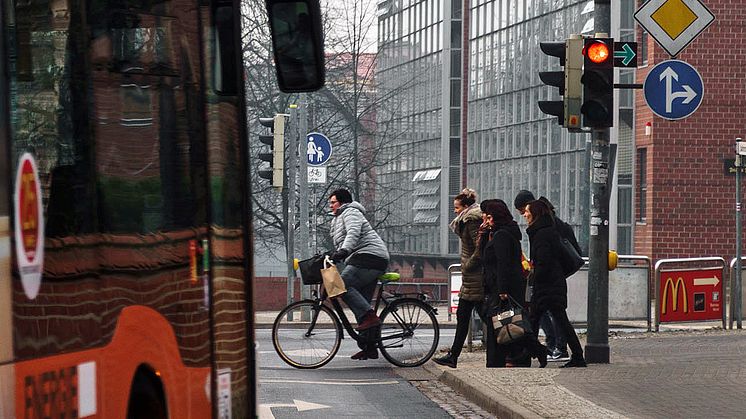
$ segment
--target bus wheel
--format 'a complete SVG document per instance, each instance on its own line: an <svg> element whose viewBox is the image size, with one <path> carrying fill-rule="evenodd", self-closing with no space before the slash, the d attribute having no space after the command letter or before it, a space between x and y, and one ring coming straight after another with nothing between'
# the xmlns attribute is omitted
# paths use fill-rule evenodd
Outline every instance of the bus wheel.
<svg viewBox="0 0 746 419"><path fill-rule="evenodd" d="M164 388L161 381L155 373L149 366L141 365L136 372L131 386L127 417L129 419L149 418L156 419L168 419Z"/></svg>

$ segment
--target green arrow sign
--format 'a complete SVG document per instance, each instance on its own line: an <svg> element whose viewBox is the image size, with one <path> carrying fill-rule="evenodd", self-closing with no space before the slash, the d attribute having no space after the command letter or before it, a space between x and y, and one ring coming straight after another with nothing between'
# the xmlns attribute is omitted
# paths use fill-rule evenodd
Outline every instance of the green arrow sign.
<svg viewBox="0 0 746 419"><path fill-rule="evenodd" d="M616 67L637 67L637 56L636 52L637 48L637 42L614 42L614 59Z"/></svg>

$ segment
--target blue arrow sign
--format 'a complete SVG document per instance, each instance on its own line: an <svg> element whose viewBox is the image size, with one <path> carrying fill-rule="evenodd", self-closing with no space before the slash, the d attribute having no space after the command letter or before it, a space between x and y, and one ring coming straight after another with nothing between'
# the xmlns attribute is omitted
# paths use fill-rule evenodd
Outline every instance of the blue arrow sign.
<svg viewBox="0 0 746 419"><path fill-rule="evenodd" d="M323 134L314 132L307 134L307 161L309 166L320 166L325 164L329 159L332 153L332 145L329 139Z"/></svg>
<svg viewBox="0 0 746 419"><path fill-rule="evenodd" d="M647 76L643 87L645 99L648 105L655 114L665 119L674 120L686 118L696 111L702 102L704 91L704 85L701 76L696 69L686 62L678 60L668 60L660 63L651 69Z"/></svg>

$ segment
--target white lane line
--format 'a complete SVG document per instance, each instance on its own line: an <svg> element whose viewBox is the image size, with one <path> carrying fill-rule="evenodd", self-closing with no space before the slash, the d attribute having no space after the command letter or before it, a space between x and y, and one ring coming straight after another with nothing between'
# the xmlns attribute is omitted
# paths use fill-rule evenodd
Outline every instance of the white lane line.
<svg viewBox="0 0 746 419"><path fill-rule="evenodd" d="M356 382L336 381L313 381L303 380L281 379L260 379L259 382L262 383L284 383L325 385L340 385L349 386L372 385L385 385L400 384L400 381L371 381L367 382L361 381Z"/></svg>

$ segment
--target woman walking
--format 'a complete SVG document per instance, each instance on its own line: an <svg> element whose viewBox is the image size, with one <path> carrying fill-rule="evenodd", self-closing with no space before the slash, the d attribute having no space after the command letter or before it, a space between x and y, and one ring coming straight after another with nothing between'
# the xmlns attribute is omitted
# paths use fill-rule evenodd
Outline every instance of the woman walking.
<svg viewBox="0 0 746 419"><path fill-rule="evenodd" d="M560 236L554 225L552 211L546 203L540 200L535 200L527 204L524 215L529 225L527 229L530 243L530 255L533 266L533 271L531 277L534 287L531 310L531 324L534 330L538 330L541 314L548 310L556 322L557 332L564 335L572 353L570 361L559 368L586 367L583 351L574 329L567 316L567 283L558 256L561 252Z"/></svg>
<svg viewBox="0 0 746 419"><path fill-rule="evenodd" d="M486 225L486 230L480 238L481 256L484 269L484 283L487 302L491 305L499 304L497 300L505 301L510 298L522 304L525 298L525 282L522 270L520 241L522 236L518 225L504 201L497 199L483 201L481 207ZM506 365L506 358L514 366L530 366L530 359L526 353L539 359L542 368L547 364L547 348L540 344L533 334L515 343L506 345L498 345L491 324L491 320L487 318L488 327L487 346L487 367L502 367Z"/></svg>
<svg viewBox="0 0 746 419"><path fill-rule="evenodd" d="M446 356L432 359L438 364L456 368L458 359L467 335L472 312L484 299L482 276L482 268L479 251L477 247L478 230L482 222L482 214L479 207L476 203L477 195L473 189L466 188L454 198L454 211L457 215L450 224L451 230L460 238L461 248L460 259L461 263L462 281L457 312L457 320L456 333L450 350Z"/></svg>

